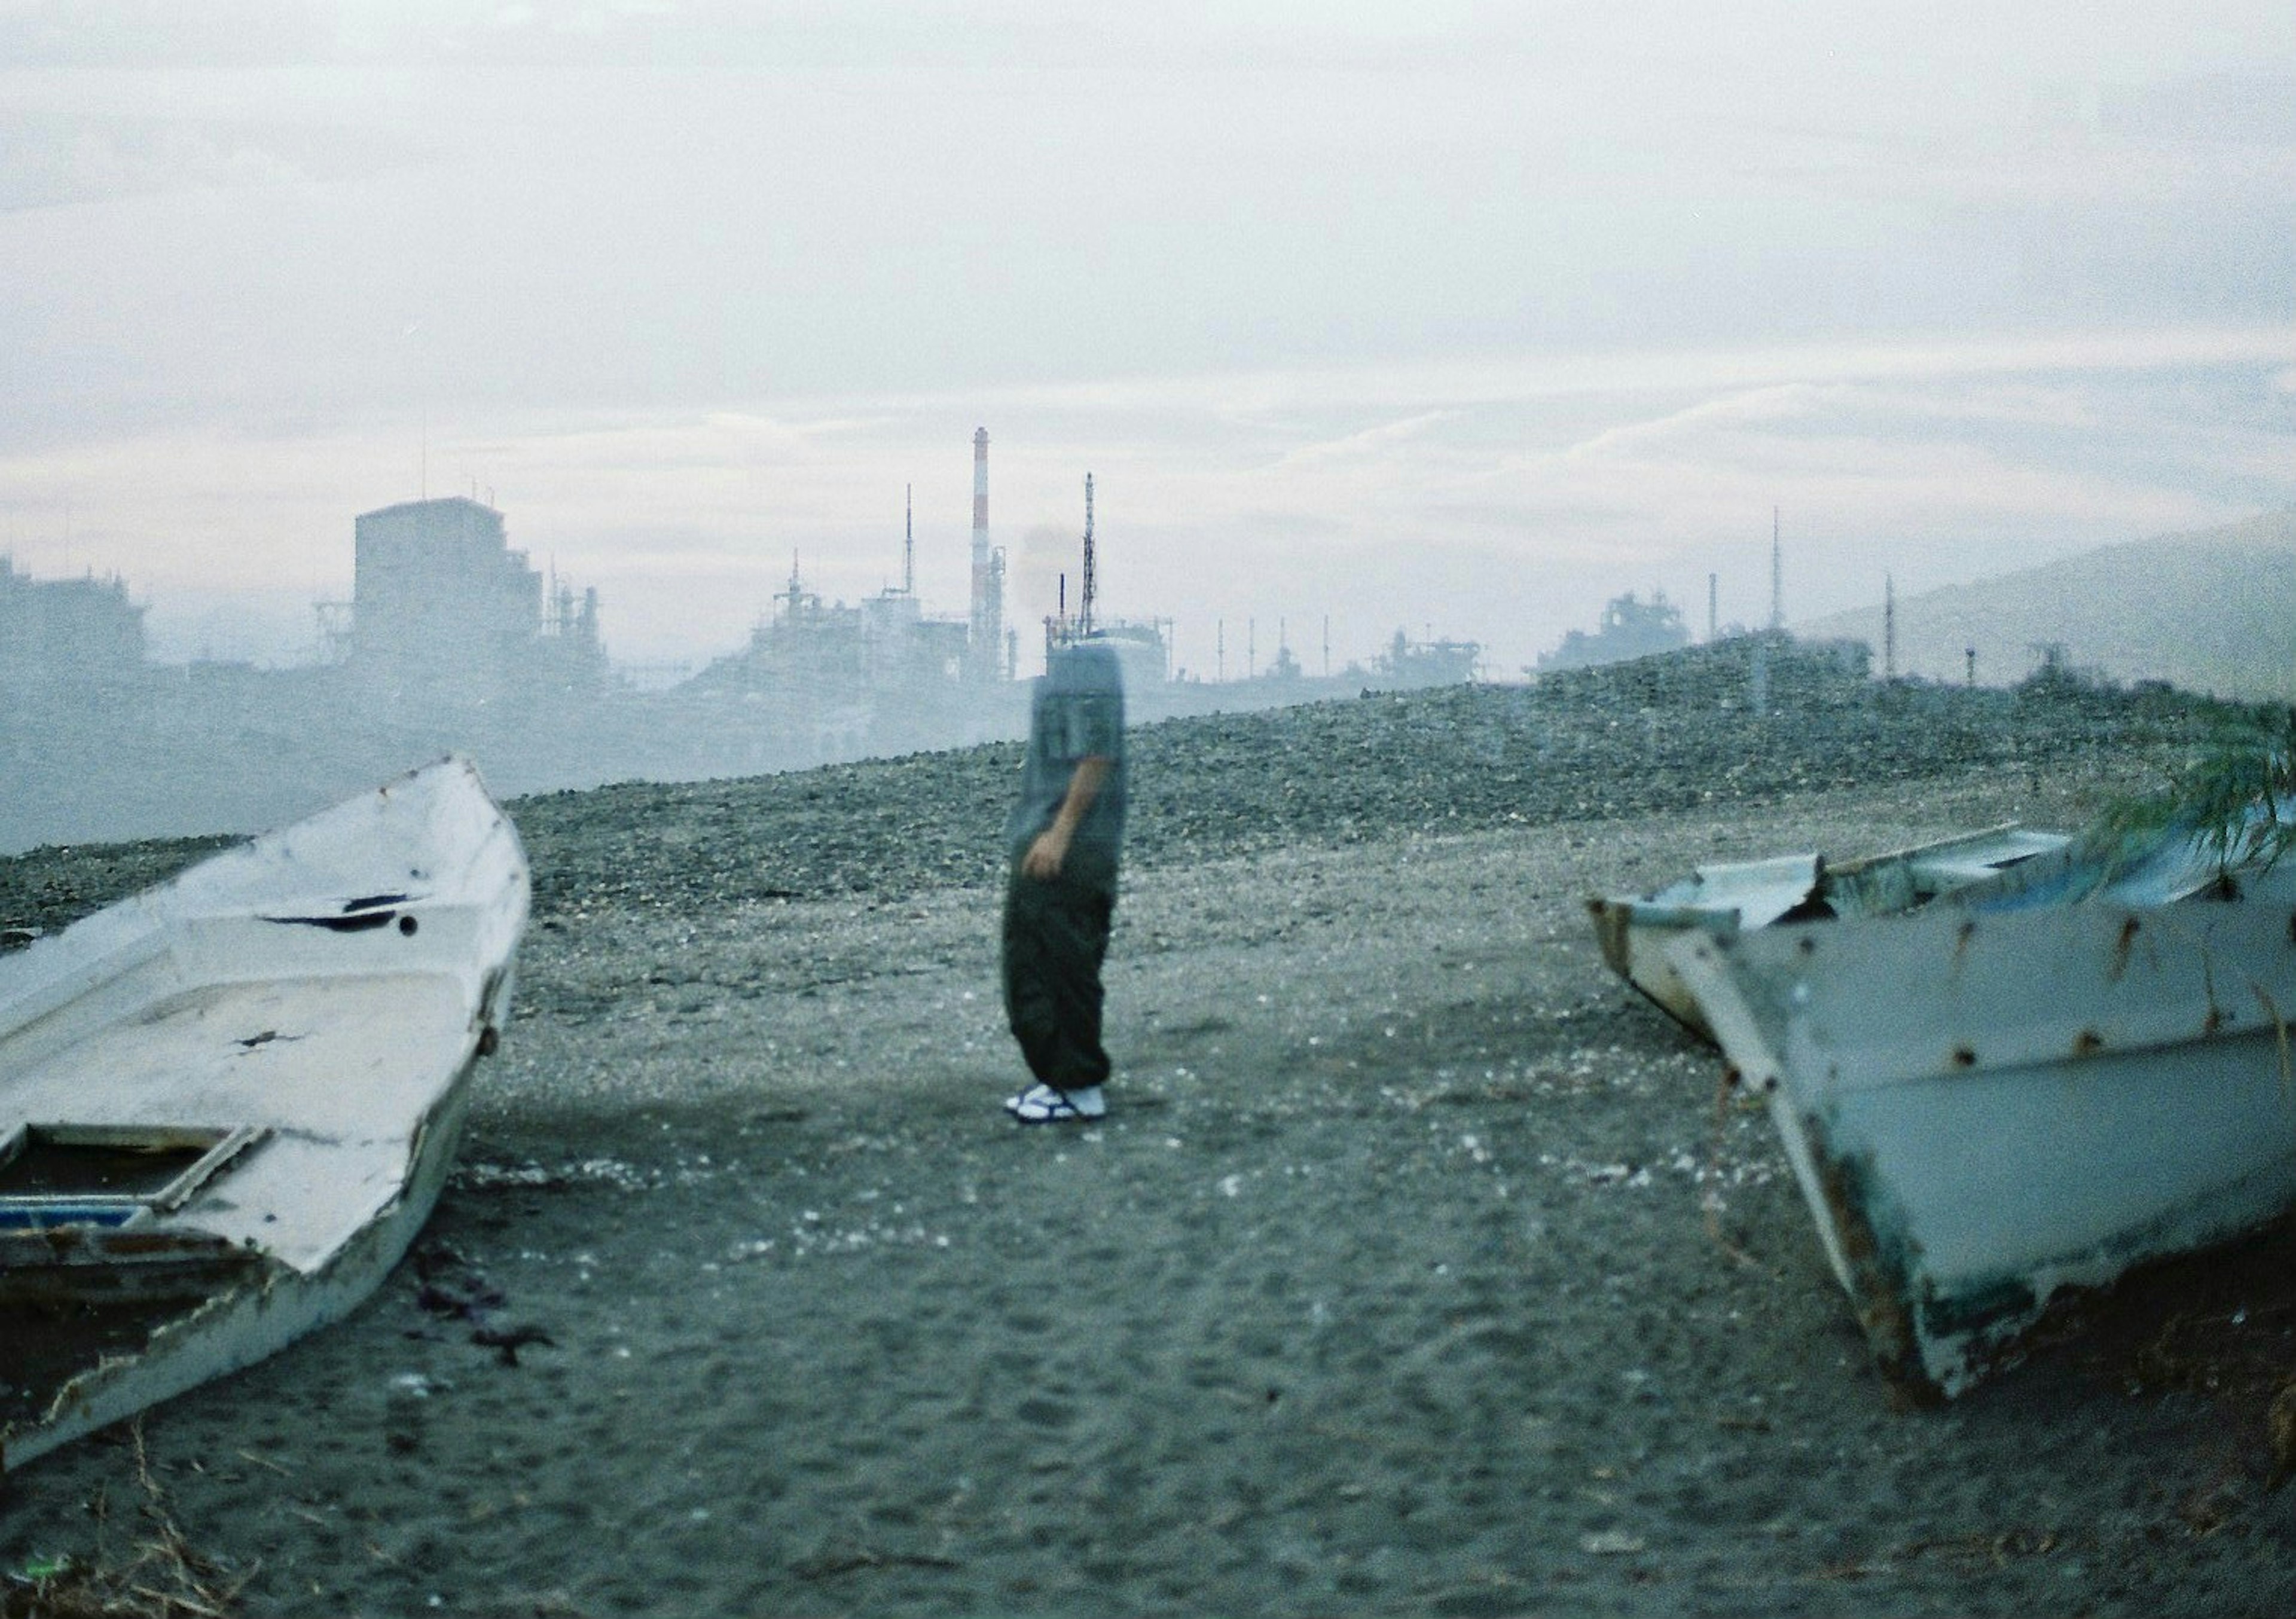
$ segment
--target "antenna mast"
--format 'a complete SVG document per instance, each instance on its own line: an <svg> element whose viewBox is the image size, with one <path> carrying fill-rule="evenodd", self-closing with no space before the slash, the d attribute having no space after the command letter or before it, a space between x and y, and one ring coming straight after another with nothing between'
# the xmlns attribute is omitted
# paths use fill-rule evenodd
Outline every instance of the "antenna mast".
<svg viewBox="0 0 2296 1619"><path fill-rule="evenodd" d="M1082 634L1088 635L1093 633L1096 588L1094 524L1094 489L1092 474L1086 473L1085 479L1086 519L1083 536L1083 562L1081 582L1079 626Z"/></svg>

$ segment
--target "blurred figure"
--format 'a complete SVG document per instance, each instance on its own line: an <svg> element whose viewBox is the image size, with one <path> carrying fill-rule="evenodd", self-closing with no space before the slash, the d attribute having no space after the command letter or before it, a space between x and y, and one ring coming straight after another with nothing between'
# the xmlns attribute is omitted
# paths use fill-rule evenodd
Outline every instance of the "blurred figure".
<svg viewBox="0 0 2296 1619"><path fill-rule="evenodd" d="M1003 929L1001 975L1009 1024L1037 1083L1005 1100L1006 1111L1025 1124L1096 1120L1107 1111L1103 1085L1111 1066L1102 1043L1102 969L1115 904L1126 801L1122 675L1113 647L1089 638L1055 649L1033 691L1030 735L1019 800L1005 827L1010 868Z"/></svg>

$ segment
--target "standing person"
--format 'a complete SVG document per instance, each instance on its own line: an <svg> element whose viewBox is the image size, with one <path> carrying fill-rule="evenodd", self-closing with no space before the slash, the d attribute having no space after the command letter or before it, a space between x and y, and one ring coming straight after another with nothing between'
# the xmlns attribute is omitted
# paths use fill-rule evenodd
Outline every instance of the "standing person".
<svg viewBox="0 0 2296 1619"><path fill-rule="evenodd" d="M1126 805L1121 671L1112 645L1089 638L1054 649L1033 692L1030 735L1020 797L1005 826L1010 870L1003 927L1002 974L1008 1022L1037 1083L1005 1101L1005 1109L1019 1122L1034 1124L1096 1120L1107 1111L1103 1086L1111 1066L1102 1043L1102 968L1112 919Z"/></svg>

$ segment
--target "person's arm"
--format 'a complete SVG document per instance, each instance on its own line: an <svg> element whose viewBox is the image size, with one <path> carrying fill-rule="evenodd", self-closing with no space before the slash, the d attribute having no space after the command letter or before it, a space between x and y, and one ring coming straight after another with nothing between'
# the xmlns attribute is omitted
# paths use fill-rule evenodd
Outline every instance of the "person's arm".
<svg viewBox="0 0 2296 1619"><path fill-rule="evenodd" d="M1053 822L1033 841L1022 859L1022 873L1039 881L1059 875L1076 830L1098 796L1111 769L1111 758L1093 755L1079 760Z"/></svg>

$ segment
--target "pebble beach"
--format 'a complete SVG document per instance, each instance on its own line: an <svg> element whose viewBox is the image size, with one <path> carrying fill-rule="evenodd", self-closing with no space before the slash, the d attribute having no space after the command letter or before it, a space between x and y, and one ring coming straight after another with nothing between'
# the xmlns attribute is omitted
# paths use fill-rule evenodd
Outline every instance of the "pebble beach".
<svg viewBox="0 0 2296 1619"><path fill-rule="evenodd" d="M1862 854L2004 821L2075 827L2196 740L2200 706L2174 693L1880 686L1815 655L1750 673L1723 650L1553 678L1170 721L1134 732L1132 835L1107 974L1111 1114L1089 1128L1019 1129L997 1105L1023 1078L996 999L997 830L1020 756L1012 744L734 781L627 785L512 802L536 878L513 1022L476 1086L457 1171L411 1258L345 1323L0 1480L0 1570L130 1562L162 1514L243 1614L2265 1614L2296 1604L2296 1495L2280 1489L2268 1408L2296 1373L2296 1230L2136 1276L2005 1373L1939 1411L1901 1410L1873 1370L1766 1116L1725 1090L1720 1060L1606 972L1585 917L1588 896L1654 887L1699 863L1803 849ZM35 853L0 863L0 927L53 928L211 847L195 842Z"/></svg>

